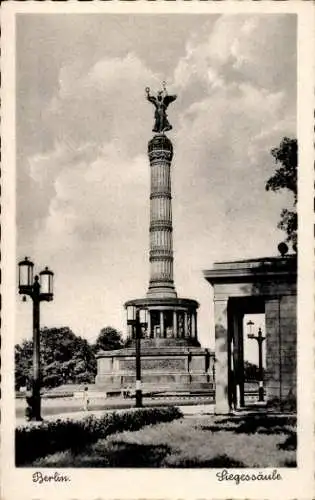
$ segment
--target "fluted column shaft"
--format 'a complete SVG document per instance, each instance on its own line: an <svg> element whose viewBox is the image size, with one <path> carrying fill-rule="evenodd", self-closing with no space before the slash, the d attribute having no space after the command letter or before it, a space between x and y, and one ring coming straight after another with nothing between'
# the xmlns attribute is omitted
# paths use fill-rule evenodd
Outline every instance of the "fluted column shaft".
<svg viewBox="0 0 315 500"><path fill-rule="evenodd" d="M172 142L164 135L157 135L149 142L148 149L148 153L150 162L151 172L150 207L150 280L147 296L168 297L176 297L176 293L173 278L173 252L171 190L171 182L170 169L173 152Z"/></svg>

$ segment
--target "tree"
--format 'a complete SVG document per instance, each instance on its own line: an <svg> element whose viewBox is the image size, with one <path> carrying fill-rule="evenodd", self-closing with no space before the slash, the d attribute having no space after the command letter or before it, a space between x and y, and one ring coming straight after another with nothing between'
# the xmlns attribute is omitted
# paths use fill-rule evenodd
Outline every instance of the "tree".
<svg viewBox="0 0 315 500"><path fill-rule="evenodd" d="M15 345L15 384L16 388L30 386L32 378L32 360L33 346L33 342L31 341L24 340L21 345Z"/></svg>
<svg viewBox="0 0 315 500"><path fill-rule="evenodd" d="M271 155L274 157L276 164L280 164L275 173L266 183L266 190L278 191L282 189L286 189L292 192L294 196L294 205L293 209L289 210L285 208L281 211L280 220L277 227L285 231L287 235L286 241L292 244L294 250L296 250L297 244L297 214L296 210L297 196L297 179L298 157L298 147L297 140L285 137L281 141L280 146L271 150Z"/></svg>
<svg viewBox="0 0 315 500"><path fill-rule="evenodd" d="M96 361L93 349L87 340L75 335L67 326L60 328L43 328L40 333L40 347L42 386L47 387L54 387L66 383L80 383L84 374L84 382L93 382L96 372ZM23 341L22 344L15 346L15 380L16 388L27 385L30 386L32 378L32 369L33 341Z"/></svg>
<svg viewBox="0 0 315 500"><path fill-rule="evenodd" d="M246 381L258 381L259 379L259 369L257 365L246 360L244 362L244 377ZM263 372L264 374L264 369Z"/></svg>
<svg viewBox="0 0 315 500"><path fill-rule="evenodd" d="M100 350L108 351L112 350L116 350L121 348L124 346L124 342L121 333L111 326L106 326L108 327L102 328L98 336L94 345L94 351L96 352Z"/></svg>

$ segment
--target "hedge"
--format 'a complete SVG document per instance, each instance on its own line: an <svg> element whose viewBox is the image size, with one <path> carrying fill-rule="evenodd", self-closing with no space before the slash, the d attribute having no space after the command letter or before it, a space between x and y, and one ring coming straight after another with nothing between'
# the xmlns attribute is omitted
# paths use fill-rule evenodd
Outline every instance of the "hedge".
<svg viewBox="0 0 315 500"><path fill-rule="evenodd" d="M127 410L123 412L118 412L107 413L99 417L91 415L79 420L63 419L59 419L55 421L45 421L35 426L31 425L24 425L16 428L15 437L16 466L24 466L29 465L38 458L60 451L64 451L70 449L74 454L80 451L86 446L95 442L99 439L104 438L113 433L125 431L135 431L146 425L154 424L162 422L169 422L183 416L180 410L175 407L169 407L165 408L146 408L134 410Z"/></svg>
<svg viewBox="0 0 315 500"><path fill-rule="evenodd" d="M46 399L67 398L69 398L74 396L74 392L73 391L71 392L67 391L69 392L51 393L44 393L42 397Z"/></svg>

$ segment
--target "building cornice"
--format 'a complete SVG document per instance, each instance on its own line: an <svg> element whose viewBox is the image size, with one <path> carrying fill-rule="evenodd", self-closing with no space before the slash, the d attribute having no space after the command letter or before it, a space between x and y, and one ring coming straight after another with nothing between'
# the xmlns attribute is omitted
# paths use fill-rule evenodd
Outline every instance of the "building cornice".
<svg viewBox="0 0 315 500"><path fill-rule="evenodd" d="M213 268L208 270L204 270L203 273L205 279L212 284L223 282L235 282L263 280L280 280L282 279L296 281L297 273L297 261L296 256L289 256L285 257L274 257L225 262L218 262L214 263Z"/></svg>

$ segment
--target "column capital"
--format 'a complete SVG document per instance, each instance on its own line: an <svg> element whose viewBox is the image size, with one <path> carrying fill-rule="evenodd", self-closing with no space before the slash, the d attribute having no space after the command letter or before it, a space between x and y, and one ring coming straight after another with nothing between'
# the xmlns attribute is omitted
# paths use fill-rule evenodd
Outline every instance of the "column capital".
<svg viewBox="0 0 315 500"><path fill-rule="evenodd" d="M215 303L227 303L229 299L229 297L215 297L213 301Z"/></svg>

